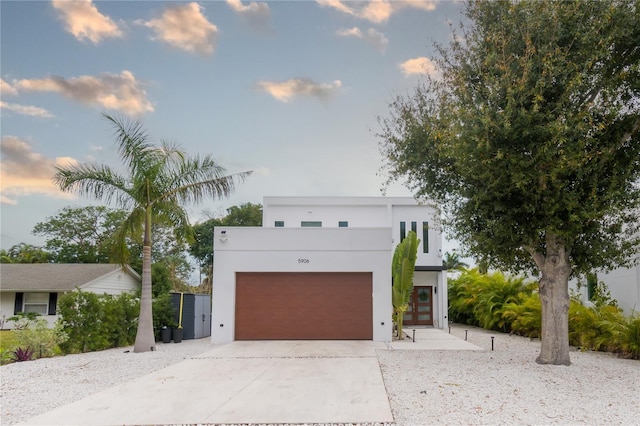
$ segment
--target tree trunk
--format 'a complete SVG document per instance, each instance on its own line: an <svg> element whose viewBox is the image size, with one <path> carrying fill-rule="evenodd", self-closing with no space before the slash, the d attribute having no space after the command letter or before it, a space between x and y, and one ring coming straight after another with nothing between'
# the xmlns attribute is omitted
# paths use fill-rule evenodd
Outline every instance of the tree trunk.
<svg viewBox="0 0 640 426"><path fill-rule="evenodd" d="M568 291L568 280L571 270L565 246L553 233L547 233L546 242L546 256L539 255L536 261L541 270L542 274L539 284L540 297L542 306L541 343L541 352L535 361L540 364L570 365L568 327L569 296Z"/></svg>
<svg viewBox="0 0 640 426"><path fill-rule="evenodd" d="M134 352L155 351L155 341L153 329L152 302L151 256L151 235L150 212L147 212L145 222L145 233L143 247L142 278L142 282L140 304L140 312L136 337L134 348Z"/></svg>

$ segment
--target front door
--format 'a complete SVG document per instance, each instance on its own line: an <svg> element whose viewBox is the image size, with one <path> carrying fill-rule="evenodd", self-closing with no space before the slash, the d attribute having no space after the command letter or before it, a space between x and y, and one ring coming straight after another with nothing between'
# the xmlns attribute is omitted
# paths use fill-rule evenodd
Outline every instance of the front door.
<svg viewBox="0 0 640 426"><path fill-rule="evenodd" d="M428 286L426 287L415 287L410 299L408 309L404 316L403 321L404 325L433 325L433 312L432 293L433 287Z"/></svg>

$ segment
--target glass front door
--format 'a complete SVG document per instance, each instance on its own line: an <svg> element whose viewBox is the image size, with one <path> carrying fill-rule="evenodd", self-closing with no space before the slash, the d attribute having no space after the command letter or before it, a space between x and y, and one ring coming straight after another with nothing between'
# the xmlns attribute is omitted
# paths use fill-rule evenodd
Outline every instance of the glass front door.
<svg viewBox="0 0 640 426"><path fill-rule="evenodd" d="M433 287L428 286L426 287L415 287L410 299L408 309L404 316L403 321L404 325L433 325L433 310L432 295Z"/></svg>

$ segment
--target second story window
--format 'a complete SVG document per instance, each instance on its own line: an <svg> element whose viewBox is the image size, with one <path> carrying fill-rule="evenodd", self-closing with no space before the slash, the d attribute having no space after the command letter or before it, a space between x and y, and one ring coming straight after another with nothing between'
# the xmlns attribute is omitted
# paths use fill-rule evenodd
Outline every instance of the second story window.
<svg viewBox="0 0 640 426"><path fill-rule="evenodd" d="M301 223L301 227L322 227L322 222L320 221L302 221Z"/></svg>
<svg viewBox="0 0 640 426"><path fill-rule="evenodd" d="M274 226L277 227L284 227L284 221L275 221L275 222Z"/></svg>
<svg viewBox="0 0 640 426"><path fill-rule="evenodd" d="M348 226L348 221L339 221L338 223L338 227L343 228L349 227Z"/></svg>
<svg viewBox="0 0 640 426"><path fill-rule="evenodd" d="M429 251L429 226L428 222L423 222L422 225L422 237L423 249L423 253L428 253Z"/></svg>

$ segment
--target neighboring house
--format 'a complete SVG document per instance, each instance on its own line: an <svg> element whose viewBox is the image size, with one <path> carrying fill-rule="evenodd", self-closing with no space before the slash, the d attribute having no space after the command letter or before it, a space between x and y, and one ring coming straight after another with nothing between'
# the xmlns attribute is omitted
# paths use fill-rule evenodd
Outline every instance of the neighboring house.
<svg viewBox="0 0 640 426"><path fill-rule="evenodd" d="M446 272L442 266L441 233L436 225L437 211L432 207L419 204L411 197L265 197L263 204L263 227L218 227L214 228L215 250L214 259L212 341L218 343L249 339L361 339L387 342L392 340L391 262L396 245L412 230L416 232L421 243L418 249L414 280L414 292L404 324L446 328L448 320Z"/></svg>
<svg viewBox="0 0 640 426"><path fill-rule="evenodd" d="M630 268L619 268L606 273L602 272L597 273L597 282L603 282L609 291L612 298L616 300L618 304L624 311L626 315L640 314L640 264ZM593 295L593 288L583 282L578 290L577 280L572 280L569 285L573 290L578 292L583 303L589 302Z"/></svg>
<svg viewBox="0 0 640 426"><path fill-rule="evenodd" d="M115 295L125 292L133 292L140 288L141 282L140 276L130 268L115 264L0 264L0 315L6 319L20 312L37 312L52 326L57 319L57 301L60 296L77 288L81 290L98 294L111 294ZM12 322L7 322L4 328L12 329Z"/></svg>

